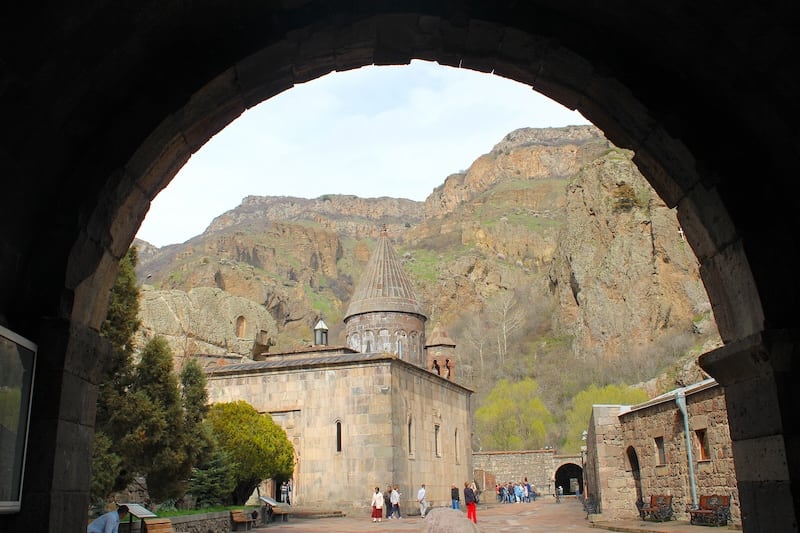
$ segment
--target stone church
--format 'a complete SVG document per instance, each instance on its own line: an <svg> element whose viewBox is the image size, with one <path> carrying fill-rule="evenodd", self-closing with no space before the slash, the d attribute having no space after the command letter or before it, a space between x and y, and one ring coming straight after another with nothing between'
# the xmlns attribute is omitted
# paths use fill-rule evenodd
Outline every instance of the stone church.
<svg viewBox="0 0 800 533"><path fill-rule="evenodd" d="M321 320L316 324L314 346L289 353L266 353L253 362L221 365L207 370L209 397L211 403L245 400L281 426L294 446L295 468L292 480L292 504L322 508L368 509L375 486L399 485L403 513L415 512L418 486L425 483L428 497L436 506L449 502L450 486L472 478L470 402L472 391L457 383L455 345L442 328L434 328L428 343L425 334L426 315L384 229L356 288L344 318L347 346L328 346L326 324Z"/></svg>

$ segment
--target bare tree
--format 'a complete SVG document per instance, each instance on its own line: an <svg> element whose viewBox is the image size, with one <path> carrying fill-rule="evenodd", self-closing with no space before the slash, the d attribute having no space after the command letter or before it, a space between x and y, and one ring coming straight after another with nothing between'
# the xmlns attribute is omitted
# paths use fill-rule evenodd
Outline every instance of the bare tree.
<svg viewBox="0 0 800 533"><path fill-rule="evenodd" d="M491 322L494 327L495 335L497 346L497 352L500 364L504 364L508 351L509 343L513 333L519 330L525 321L525 310L518 303L515 291L511 290L506 290L501 292L488 303L487 308Z"/></svg>
<svg viewBox="0 0 800 533"><path fill-rule="evenodd" d="M487 326L486 320L481 314L475 313L471 313L468 318L467 325L462 333L465 343L473 350L469 351L475 356L471 357L477 356L481 374L485 373L485 357L486 347L491 334Z"/></svg>

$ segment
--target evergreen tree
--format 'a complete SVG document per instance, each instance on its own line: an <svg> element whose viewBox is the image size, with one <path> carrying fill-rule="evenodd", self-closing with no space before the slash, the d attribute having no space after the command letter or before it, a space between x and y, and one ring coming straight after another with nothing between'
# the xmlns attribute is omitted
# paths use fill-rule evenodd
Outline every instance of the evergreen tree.
<svg viewBox="0 0 800 533"><path fill-rule="evenodd" d="M218 448L214 448L207 461L200 466L194 468L190 483L190 492L195 499L197 508L201 508L228 504L236 486L236 472L238 465L234 462L230 453Z"/></svg>
<svg viewBox="0 0 800 533"><path fill-rule="evenodd" d="M101 327L101 335L111 343L111 354L104 362L102 369L101 390L110 388L117 393L123 391L131 382L133 370L132 357L134 347L132 341L141 324L139 317L140 308L139 301L139 291L135 271L138 261L138 251L133 246L121 260L116 280L111 292L107 316ZM105 413L98 412L98 418L102 421L109 420ZM102 394L98 403L102 406Z"/></svg>
<svg viewBox="0 0 800 533"><path fill-rule="evenodd" d="M289 478L293 471L293 448L286 435L285 431L273 421L269 415L261 415L250 405L243 401L213 404L207 417L213 429L214 435L220 448L229 454L237 464L235 488L232 495L233 503L237 505L243 504L262 480L273 478Z"/></svg>
<svg viewBox="0 0 800 533"><path fill-rule="evenodd" d="M182 369L180 377L181 383L181 395L184 413L184 421L186 436L187 453L192 464L195 465L203 463L211 454L215 446L210 426L205 419L209 410L207 386L207 381L203 371L195 359L189 359Z"/></svg>
<svg viewBox="0 0 800 533"><path fill-rule="evenodd" d="M113 452L111 439L102 431L96 431L94 437L94 442L92 460L92 474L90 482L90 491L93 501L97 502L103 500L113 490L114 484L120 471L121 457Z"/></svg>
<svg viewBox="0 0 800 533"><path fill-rule="evenodd" d="M160 338L153 339L145 346L139 365L133 366L133 337L140 326L139 313L139 292L135 271L138 260L137 250L132 247L121 261L117 277L111 292L107 317L101 327L101 336L109 341L109 355L103 362L99 384L92 465L91 495L94 500L104 499L115 490L121 490L130 484L136 475L145 475L150 496L157 501L182 496L194 465L210 455L213 445L210 427L203 421L208 409L205 376L195 361L189 361L181 373L181 388L173 369L173 358L166 341Z"/></svg>
<svg viewBox="0 0 800 533"><path fill-rule="evenodd" d="M178 380L173 369L173 356L165 339L156 336L146 344L142 352L128 396L132 400L130 409L119 412L111 419L121 426L136 428L131 438L125 439L121 446L135 471L146 478L149 495L156 501L177 498L183 495L191 473L192 463L195 454L190 444L191 438L187 427L181 395L178 386Z"/></svg>
<svg viewBox="0 0 800 533"><path fill-rule="evenodd" d="M111 291L107 316L101 327L100 335L109 341L109 354L101 363L95 421L95 436L92 461L91 497L94 501L103 499L114 490L122 489L132 478L124 457L118 453L116 444L125 428L113 427L111 421L113 414L119 409L126 408L124 398L133 376L132 356L133 352L132 338L140 326L139 313L139 290L136 280L135 270L138 260L137 250L133 246L121 260L117 276Z"/></svg>

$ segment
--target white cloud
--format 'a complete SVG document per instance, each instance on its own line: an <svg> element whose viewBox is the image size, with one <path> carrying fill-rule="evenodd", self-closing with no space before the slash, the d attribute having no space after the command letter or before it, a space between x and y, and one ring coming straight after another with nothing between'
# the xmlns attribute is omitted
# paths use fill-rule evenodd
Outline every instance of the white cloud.
<svg viewBox="0 0 800 533"><path fill-rule="evenodd" d="M467 168L477 157L489 151L507 133L520 127L550 127L589 123L578 113L572 112L527 87L501 77L414 60L409 66L371 67L329 75L285 91L243 114L196 153L163 192L156 198L137 236L157 246L181 242L203 232L214 217L237 206L246 195L285 195L312 198L328 193L355 194L364 197L392 196L422 200L450 174Z"/></svg>

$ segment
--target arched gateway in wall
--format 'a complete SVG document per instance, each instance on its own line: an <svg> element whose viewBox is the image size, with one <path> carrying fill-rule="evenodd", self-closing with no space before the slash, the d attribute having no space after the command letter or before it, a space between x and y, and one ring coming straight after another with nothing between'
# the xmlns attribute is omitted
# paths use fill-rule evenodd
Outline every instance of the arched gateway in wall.
<svg viewBox="0 0 800 533"><path fill-rule="evenodd" d="M108 349L98 334L119 260L130 245L151 201L195 151L246 109L294 85L330 72L374 64L404 64L415 57L504 76L527 84L589 118L615 145L634 150L638 167L668 205L676 207L686 237L701 262L701 271L725 346L701 358L701 365L725 388L745 531L797 531L799 452L795 415L799 403L794 388L800 287L791 258L797 256L797 125L800 121L796 67L798 13L790 2L779 8L750 1L713 10L711 5L687 9L682 1L575 3L485 1L340 3L309 1L277 3L144 1L134 5L18 3L3 7L0 70L0 167L4 182L0 237L0 324L38 344L39 362L32 409L31 432L21 512L0 516L0 529L12 531L80 531L85 528L97 367Z"/></svg>

